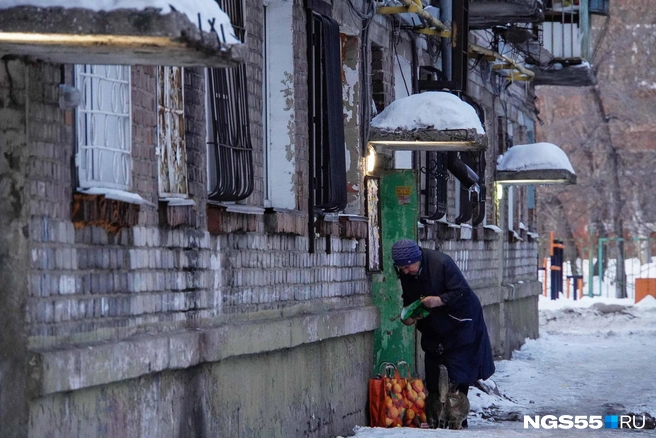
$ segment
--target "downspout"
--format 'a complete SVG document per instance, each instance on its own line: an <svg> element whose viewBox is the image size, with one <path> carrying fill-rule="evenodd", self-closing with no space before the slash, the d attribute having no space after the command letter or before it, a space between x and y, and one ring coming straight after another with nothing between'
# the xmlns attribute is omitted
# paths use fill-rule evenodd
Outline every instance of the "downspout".
<svg viewBox="0 0 656 438"><path fill-rule="evenodd" d="M485 180L486 161L485 156L485 151L479 151L476 158L472 157L469 164L476 167L476 171L478 178L477 182L479 186L478 198L478 202L472 202L472 225L476 226L483 222L485 218L486 187ZM464 92L461 97L463 101L471 105L475 110L480 120L482 125L485 125L484 111L481 106L468 95Z"/></svg>
<svg viewBox="0 0 656 438"><path fill-rule="evenodd" d="M472 225L476 226L480 224L484 221L485 217L486 188L485 181L485 166L486 168L485 151L480 151L477 163L478 165L478 171L479 179L478 183L480 187L479 202L473 206L473 212Z"/></svg>
<svg viewBox="0 0 656 438"><path fill-rule="evenodd" d="M441 38L441 46L442 72L445 74L447 82L453 80L452 67L452 39L450 38ZM440 20L447 26L451 26L453 12L452 7L452 0L442 0L439 2L440 8Z"/></svg>
<svg viewBox="0 0 656 438"><path fill-rule="evenodd" d="M583 60L589 60L590 44L590 20L588 0L579 0L579 15L581 35L581 52Z"/></svg>
<svg viewBox="0 0 656 438"><path fill-rule="evenodd" d="M414 11L418 16L425 20L433 27L438 31L443 32L450 32L450 29L434 17L424 10L422 6L420 1L416 0L398 0L402 5L409 8L409 7L416 8Z"/></svg>
<svg viewBox="0 0 656 438"><path fill-rule="evenodd" d="M447 168L461 183L467 190L467 201L461 203L461 214L456 220L457 224L470 221L472 214L471 204L479 202L480 194L480 187L478 183L480 179L474 170L470 167L459 157L457 152L451 151L447 153Z"/></svg>

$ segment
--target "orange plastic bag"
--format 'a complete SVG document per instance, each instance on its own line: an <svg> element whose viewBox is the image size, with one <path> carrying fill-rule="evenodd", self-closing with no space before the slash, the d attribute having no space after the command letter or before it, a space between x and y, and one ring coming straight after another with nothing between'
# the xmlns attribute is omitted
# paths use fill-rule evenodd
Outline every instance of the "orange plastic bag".
<svg viewBox="0 0 656 438"><path fill-rule="evenodd" d="M398 366L405 365L407 370L407 379L400 376L398 367L386 362L380 365L378 376L369 380L369 396L370 426L375 427L421 427L426 424L425 401L427 393L423 381L417 378L411 378L409 368L405 362L399 362Z"/></svg>

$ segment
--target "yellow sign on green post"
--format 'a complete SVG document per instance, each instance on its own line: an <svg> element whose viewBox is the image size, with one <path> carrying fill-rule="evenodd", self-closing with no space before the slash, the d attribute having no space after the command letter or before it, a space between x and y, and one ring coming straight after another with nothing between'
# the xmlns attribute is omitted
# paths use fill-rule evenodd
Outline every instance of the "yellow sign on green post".
<svg viewBox="0 0 656 438"><path fill-rule="evenodd" d="M391 248L394 242L400 239L417 240L418 205L416 173L412 170L398 170L385 172L380 178L380 194L381 230L383 255L382 272L373 275L372 292L373 302L379 307L381 316L381 325L374 335L374 373L377 372L380 363L406 361L411 370L415 370L415 326L407 327L400 322L400 313L402 308L401 287L391 257Z"/></svg>

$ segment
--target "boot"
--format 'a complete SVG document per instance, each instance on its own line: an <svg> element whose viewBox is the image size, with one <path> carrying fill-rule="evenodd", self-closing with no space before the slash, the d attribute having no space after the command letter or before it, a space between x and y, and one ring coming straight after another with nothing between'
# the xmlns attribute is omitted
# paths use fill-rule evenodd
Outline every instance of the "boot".
<svg viewBox="0 0 656 438"><path fill-rule="evenodd" d="M441 408L441 404L439 398L439 394L436 392L429 392L426 398L425 409L427 421L429 427L434 429L438 427L438 421L440 416Z"/></svg>

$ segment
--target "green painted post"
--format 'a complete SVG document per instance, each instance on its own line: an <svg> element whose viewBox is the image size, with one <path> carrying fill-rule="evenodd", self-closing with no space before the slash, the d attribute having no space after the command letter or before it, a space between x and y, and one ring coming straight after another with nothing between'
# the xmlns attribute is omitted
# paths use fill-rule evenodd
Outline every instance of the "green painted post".
<svg viewBox="0 0 656 438"><path fill-rule="evenodd" d="M413 170L385 172L380 179L381 232L383 255L383 272L372 275L372 300L381 310L381 326L374 334L374 374L381 362L391 362L396 363L402 360L407 362L411 370L415 370L415 328L403 325L400 320L400 312L402 308L401 286L396 274L391 256L391 247L395 241L404 238L416 240L418 215L416 174Z"/></svg>

